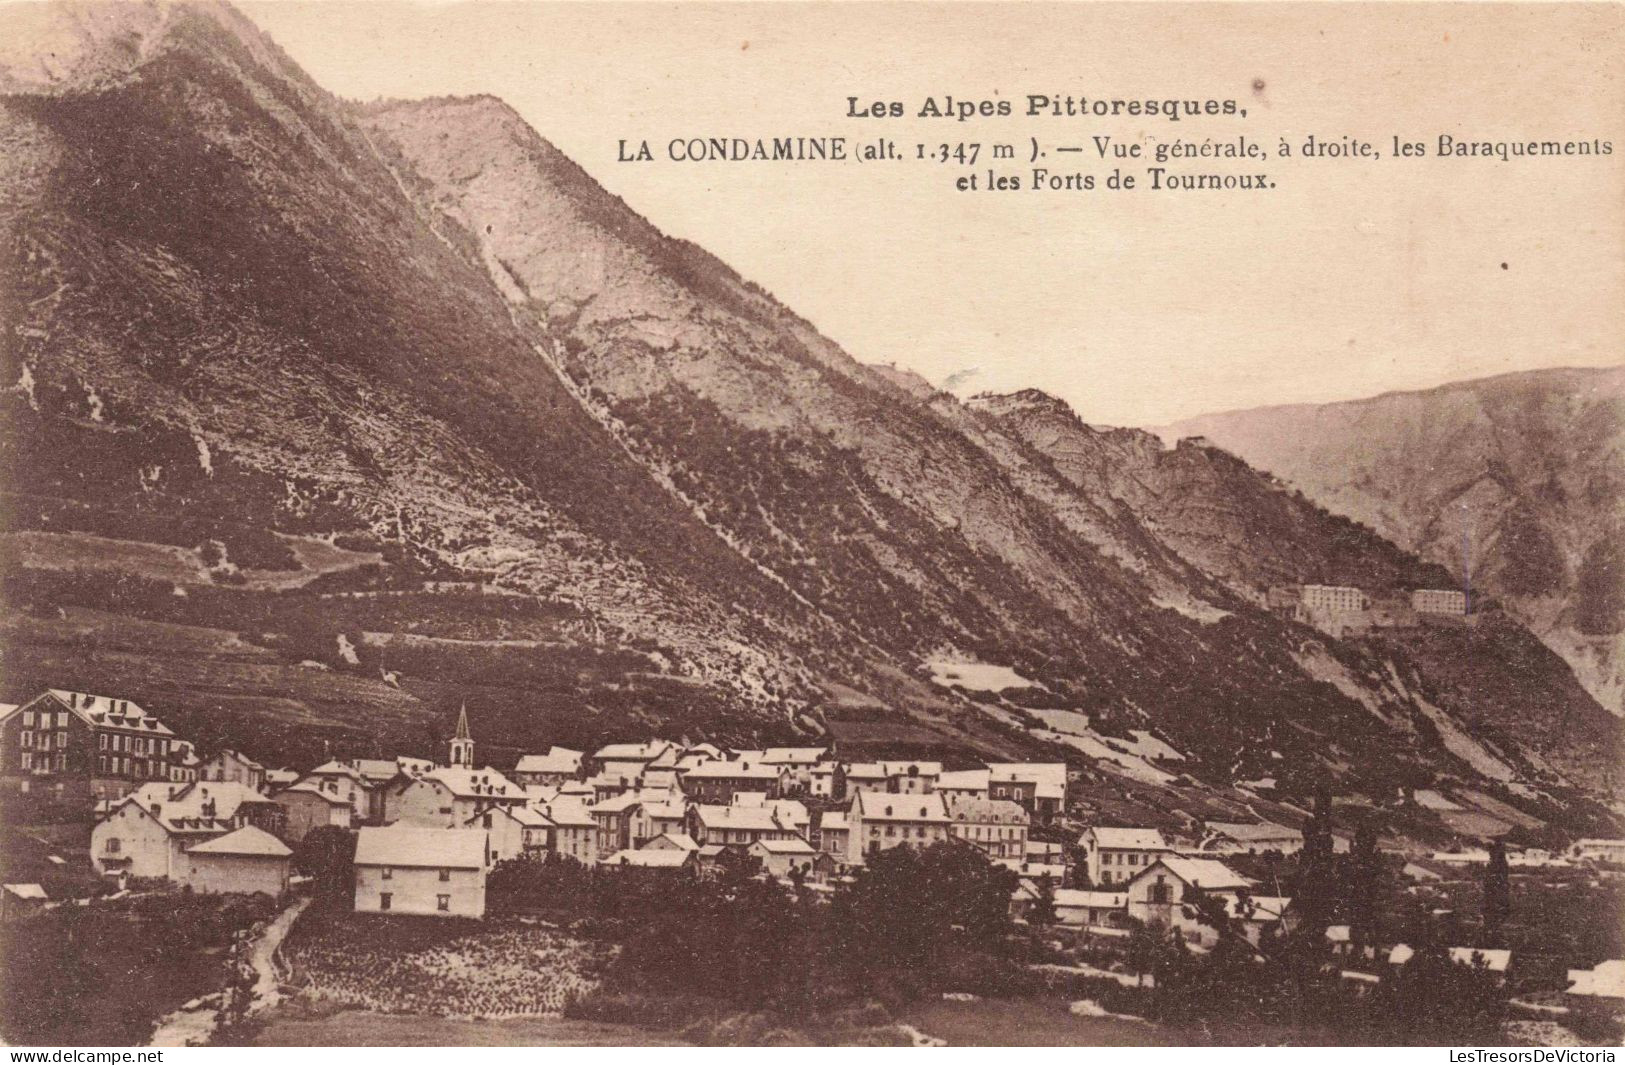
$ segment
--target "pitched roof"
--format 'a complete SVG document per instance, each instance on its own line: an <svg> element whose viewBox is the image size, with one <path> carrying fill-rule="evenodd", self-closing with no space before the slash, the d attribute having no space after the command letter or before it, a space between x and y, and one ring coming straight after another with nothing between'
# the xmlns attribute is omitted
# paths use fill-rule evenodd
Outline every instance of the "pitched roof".
<svg viewBox="0 0 1625 1065"><path fill-rule="evenodd" d="M994 823L1027 824L1030 819L1025 809L1011 800L956 796L947 800L948 811L953 820L980 823Z"/></svg>
<svg viewBox="0 0 1625 1065"><path fill-rule="evenodd" d="M647 761L655 759L673 745L664 740L653 740L643 743L619 743L606 745L594 752L593 758L602 761Z"/></svg>
<svg viewBox="0 0 1625 1065"><path fill-rule="evenodd" d="M1150 871L1161 865L1188 884L1210 891L1220 891L1249 886L1253 882L1217 860L1184 857L1168 854L1161 857L1135 878L1144 877Z"/></svg>
<svg viewBox="0 0 1625 1065"><path fill-rule="evenodd" d="M938 791L963 790L984 791L988 790L992 771L985 769L967 770L944 772L937 779L935 786Z"/></svg>
<svg viewBox="0 0 1625 1065"><path fill-rule="evenodd" d="M22 899L33 900L48 900L49 896L38 883L8 883L3 885L3 891Z"/></svg>
<svg viewBox="0 0 1625 1065"><path fill-rule="evenodd" d="M1094 826L1084 834L1093 833L1097 847L1112 849L1166 851L1170 849L1160 831L1153 828L1119 827L1110 826Z"/></svg>
<svg viewBox="0 0 1625 1065"><path fill-rule="evenodd" d="M192 832L217 832L232 827L226 823L235 818L244 804L264 804L272 801L260 793L240 783L231 781L200 781L181 784L161 782L148 782L127 796L125 802L133 802L154 816L164 828L173 834ZM123 804L113 804L113 810Z"/></svg>
<svg viewBox="0 0 1625 1065"><path fill-rule="evenodd" d="M453 739L462 740L472 740L466 713L466 703L460 707L459 715Z"/></svg>
<svg viewBox="0 0 1625 1065"><path fill-rule="evenodd" d="M488 834L482 829L437 829L394 825L385 827L363 827L357 835L356 865L442 868L484 869Z"/></svg>
<svg viewBox="0 0 1625 1065"><path fill-rule="evenodd" d="M58 689L50 689L25 706L48 694L88 723L98 726L172 737L172 732L153 715L131 700Z"/></svg>
<svg viewBox="0 0 1625 1065"><path fill-rule="evenodd" d="M690 769L686 775L686 779L738 779L777 780L782 768L758 761L708 761Z"/></svg>
<svg viewBox="0 0 1625 1065"><path fill-rule="evenodd" d="M1573 969L1566 971L1569 984L1568 993L1581 996L1625 999L1625 959L1615 959L1601 962L1592 969Z"/></svg>
<svg viewBox="0 0 1625 1065"><path fill-rule="evenodd" d="M1493 972L1504 972L1510 963L1511 957L1511 950L1482 948L1450 947L1448 953L1451 961L1456 964L1472 967L1476 967L1478 959L1482 958L1486 968ZM1389 963L1395 965L1407 964L1414 956L1415 950L1408 945L1402 943L1396 945L1390 950L1388 958Z"/></svg>
<svg viewBox="0 0 1625 1065"><path fill-rule="evenodd" d="M671 848L698 851L699 845L686 833L665 832L647 841L641 849L653 849Z"/></svg>
<svg viewBox="0 0 1625 1065"><path fill-rule="evenodd" d="M281 790L273 797L273 801L279 801L284 796L314 795L332 805L349 808L350 804L347 800L326 789L316 780L307 779Z"/></svg>
<svg viewBox="0 0 1625 1065"><path fill-rule="evenodd" d="M578 771L584 756L582 752L552 745L545 754L525 754L520 757L515 767L515 773L574 773Z"/></svg>
<svg viewBox="0 0 1625 1065"><path fill-rule="evenodd" d="M723 830L779 831L785 829L771 808L750 806L731 806L700 804L694 807L697 817L707 828Z"/></svg>
<svg viewBox="0 0 1625 1065"><path fill-rule="evenodd" d="M1302 833L1297 829L1266 822L1252 823L1236 823L1211 821L1204 824L1208 830L1238 841L1249 842L1272 840L1302 840Z"/></svg>
<svg viewBox="0 0 1625 1065"><path fill-rule="evenodd" d="M436 781L446 786L454 796L461 798L505 798L521 802L525 797L524 791L500 772L490 768L471 769L464 767L439 767L424 775L421 779Z"/></svg>
<svg viewBox="0 0 1625 1065"><path fill-rule="evenodd" d="M1056 888L1054 894L1056 907L1068 908L1081 907L1105 909L1125 909L1127 902L1127 893L1106 891Z"/></svg>
<svg viewBox="0 0 1625 1065"><path fill-rule="evenodd" d="M292 851L283 842L262 829L249 825L213 839L188 848L188 853L281 858L291 857Z"/></svg>
<svg viewBox="0 0 1625 1065"><path fill-rule="evenodd" d="M764 839L755 841L751 846L760 847L773 854L811 854L816 853L814 848L805 840L797 836L789 839L771 840Z"/></svg>
<svg viewBox="0 0 1625 1065"><path fill-rule="evenodd" d="M557 825L563 827L596 827L596 822L587 806L580 799L566 795L561 795L542 805L542 811Z"/></svg>
<svg viewBox="0 0 1625 1065"><path fill-rule="evenodd" d="M625 850L619 851L601 860L600 865L620 865L641 867L672 868L682 867L694 859L697 851L679 848L646 848L637 850Z"/></svg>
<svg viewBox="0 0 1625 1065"><path fill-rule="evenodd" d="M828 751L828 747L769 747L763 753L763 761L775 764L813 765L820 761Z"/></svg>
<svg viewBox="0 0 1625 1065"><path fill-rule="evenodd" d="M937 761L913 760L882 760L868 763L855 763L848 768L847 774L848 778L877 779L895 776L914 776L939 777L942 772L942 764Z"/></svg>
<svg viewBox="0 0 1625 1065"><path fill-rule="evenodd" d="M992 780L1030 782L1044 784L1057 785L1064 788L1067 779L1065 763L989 763L988 767Z"/></svg>
<svg viewBox="0 0 1625 1065"><path fill-rule="evenodd" d="M862 791L855 796L853 810L856 816L869 820L892 821L935 821L946 822L950 819L942 795L933 793L910 795Z"/></svg>

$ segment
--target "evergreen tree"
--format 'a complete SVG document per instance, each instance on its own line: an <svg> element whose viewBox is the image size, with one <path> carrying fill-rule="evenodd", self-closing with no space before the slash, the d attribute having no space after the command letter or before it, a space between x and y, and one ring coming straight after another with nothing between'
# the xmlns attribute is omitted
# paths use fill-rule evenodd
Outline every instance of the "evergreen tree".
<svg viewBox="0 0 1625 1065"><path fill-rule="evenodd" d="M1037 886L1037 895L1028 912L1028 923L1035 927L1045 927L1057 922L1055 890L1050 873L1046 872L1040 877Z"/></svg>
<svg viewBox="0 0 1625 1065"><path fill-rule="evenodd" d="M1483 942L1486 947L1498 947L1503 945L1505 926L1511 910L1510 885L1509 872L1505 844L1498 840L1492 844L1489 861L1485 868L1483 884Z"/></svg>
<svg viewBox="0 0 1625 1065"><path fill-rule="evenodd" d="M1385 884L1385 868L1378 848L1377 833L1371 825L1365 823L1357 831L1347 865L1346 881L1348 890L1347 914L1350 926L1351 945L1358 956L1365 947L1379 943L1379 924Z"/></svg>

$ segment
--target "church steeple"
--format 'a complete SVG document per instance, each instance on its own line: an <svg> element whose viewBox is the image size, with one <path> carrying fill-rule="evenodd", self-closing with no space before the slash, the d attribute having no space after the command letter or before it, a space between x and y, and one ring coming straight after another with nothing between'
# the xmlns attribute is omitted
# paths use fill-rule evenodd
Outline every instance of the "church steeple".
<svg viewBox="0 0 1625 1065"><path fill-rule="evenodd" d="M473 743L467 719L465 702L461 707L454 735L450 742L450 765L456 767L473 768Z"/></svg>

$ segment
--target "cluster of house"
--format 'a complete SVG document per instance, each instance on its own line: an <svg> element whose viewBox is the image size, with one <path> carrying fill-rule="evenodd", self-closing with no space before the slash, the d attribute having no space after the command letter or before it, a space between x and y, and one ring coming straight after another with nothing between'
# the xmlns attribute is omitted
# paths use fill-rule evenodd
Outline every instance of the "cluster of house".
<svg viewBox="0 0 1625 1065"><path fill-rule="evenodd" d="M1375 597L1354 586L1306 584L1271 587L1267 594L1267 605L1273 611L1338 636L1367 632L1375 628L1409 628L1428 623L1470 623L1469 602L1465 591L1450 589L1414 589L1407 595Z"/></svg>
<svg viewBox="0 0 1625 1065"><path fill-rule="evenodd" d="M205 760L154 717L130 701L52 689L17 707L0 707L0 778L9 794L78 798L94 809L90 859L101 874L163 880L201 892L284 892L289 884L292 849L319 827L356 834L354 904L356 911L475 917L484 915L487 875L502 860L557 854L607 866L711 870L739 857L756 862L764 875L798 880L820 891L885 848L956 841L1019 873L1011 908L1020 916L1048 894L1056 923L1107 936L1126 936L1136 922L1176 929L1197 949L1211 946L1217 934L1186 905L1196 893L1218 899L1247 939L1256 944L1267 929L1294 927L1292 903L1224 864L1230 855L1298 852L1305 843L1300 830L1270 823L1208 821L1199 836L1172 842L1155 828L1097 825L1084 829L1070 860L1062 843L1032 838L1032 826L1055 823L1066 811L1067 770L1061 763L996 763L955 771L927 759L842 763L824 746L745 750L659 740L610 744L590 753L558 747L521 757L510 772L476 765L466 712L460 713L445 764L414 758L332 760L305 772L269 768L229 748ZM1625 840L1578 840L1573 858L1625 863ZM16 884L0 893L8 910L22 910L45 901L35 885ZM1599 968L1599 975L1576 977L1576 986L1610 994L1619 974ZM1472 960L1504 974L1505 952L1483 951ZM1410 949L1399 943L1386 952L1387 966L1404 965ZM1350 949L1346 929L1332 928L1334 950ZM1356 965L1345 974L1357 983L1380 978Z"/></svg>

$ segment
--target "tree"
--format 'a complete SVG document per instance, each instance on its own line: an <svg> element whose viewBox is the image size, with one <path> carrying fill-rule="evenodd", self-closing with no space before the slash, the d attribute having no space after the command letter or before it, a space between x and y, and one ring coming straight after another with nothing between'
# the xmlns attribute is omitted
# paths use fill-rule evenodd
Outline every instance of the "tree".
<svg viewBox="0 0 1625 1065"><path fill-rule="evenodd" d="M1320 941L1331 922L1338 892L1338 881L1332 831L1331 802L1329 792L1323 787L1317 792L1313 816L1304 831L1304 844L1298 856L1298 866L1293 898L1299 914L1299 930L1308 939Z"/></svg>
<svg viewBox="0 0 1625 1065"><path fill-rule="evenodd" d="M1489 860L1485 868L1483 882L1483 941L1485 946L1498 947L1503 945L1505 925L1511 911L1510 880L1505 844L1498 839L1492 844Z"/></svg>
<svg viewBox="0 0 1625 1065"><path fill-rule="evenodd" d="M1057 920L1055 888L1050 874L1046 871L1039 879L1036 890L1036 898L1029 908L1027 917L1029 924L1035 927L1043 927L1055 924Z"/></svg>
<svg viewBox="0 0 1625 1065"><path fill-rule="evenodd" d="M1347 905L1351 945L1358 956L1365 948L1378 942L1380 912L1384 893L1386 872L1379 849L1376 831L1367 823L1357 830L1348 860L1345 881L1348 890Z"/></svg>
<svg viewBox="0 0 1625 1065"><path fill-rule="evenodd" d="M331 898L346 897L353 891L354 877L355 835L344 829L330 825L315 828L308 832L295 849L293 864L298 871L313 878L317 894Z"/></svg>

